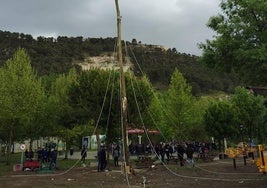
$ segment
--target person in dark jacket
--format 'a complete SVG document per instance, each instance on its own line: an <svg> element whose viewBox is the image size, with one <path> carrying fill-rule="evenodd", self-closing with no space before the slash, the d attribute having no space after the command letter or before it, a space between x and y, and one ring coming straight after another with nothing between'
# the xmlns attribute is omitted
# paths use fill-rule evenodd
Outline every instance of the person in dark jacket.
<svg viewBox="0 0 267 188"><path fill-rule="evenodd" d="M81 153L81 160L84 164L85 163L85 159L87 156L87 152L85 146L83 146Z"/></svg>
<svg viewBox="0 0 267 188"><path fill-rule="evenodd" d="M38 147L37 154L38 159L37 157L38 162L39 161L42 161L42 151L41 147Z"/></svg>
<svg viewBox="0 0 267 188"><path fill-rule="evenodd" d="M188 143L186 150L185 150L187 157L187 161L194 166L194 161L193 156L194 150L193 145L189 144Z"/></svg>
<svg viewBox="0 0 267 188"><path fill-rule="evenodd" d="M177 155L179 156L177 156L180 162L180 166L184 166L184 161L183 156L185 152L185 151L182 145L178 144L177 149Z"/></svg>
<svg viewBox="0 0 267 188"><path fill-rule="evenodd" d="M112 155L113 155L114 161L114 165L116 166L120 166L118 165L119 155L119 150L117 146L115 147L114 147Z"/></svg>
<svg viewBox="0 0 267 188"><path fill-rule="evenodd" d="M47 149L44 149L43 147L42 152L42 163L47 163L48 161L48 154Z"/></svg>
<svg viewBox="0 0 267 188"><path fill-rule="evenodd" d="M161 158L161 162L165 163L164 162L165 154L164 145L162 142L159 146L159 151Z"/></svg>
<svg viewBox="0 0 267 188"><path fill-rule="evenodd" d="M97 154L98 158L98 172L103 171L105 170L106 166L106 153L104 145L103 147L102 145L99 151L98 152L98 156Z"/></svg>
<svg viewBox="0 0 267 188"><path fill-rule="evenodd" d="M164 147L165 155L166 153L167 161L171 160L170 159L170 154L169 150L170 152L170 147L169 143L166 143Z"/></svg>
<svg viewBox="0 0 267 188"><path fill-rule="evenodd" d="M51 149L50 158L50 168L49 166L50 169L54 168L57 169L57 150L55 149Z"/></svg>

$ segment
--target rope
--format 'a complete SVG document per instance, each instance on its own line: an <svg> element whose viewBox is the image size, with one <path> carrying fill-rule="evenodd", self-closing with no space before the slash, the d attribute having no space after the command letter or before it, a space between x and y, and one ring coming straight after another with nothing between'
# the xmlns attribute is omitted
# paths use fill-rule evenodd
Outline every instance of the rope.
<svg viewBox="0 0 267 188"><path fill-rule="evenodd" d="M135 55L131 47L129 47L132 55L133 55L133 57L138 66L139 69L142 75L145 75L142 70L140 64L139 64Z"/></svg>
<svg viewBox="0 0 267 188"><path fill-rule="evenodd" d="M109 124L110 117L112 104L113 99L114 85L115 76L115 72L114 71L112 85L112 89L110 99L109 112L108 113L107 124L106 128L105 135L107 135Z"/></svg>
<svg viewBox="0 0 267 188"><path fill-rule="evenodd" d="M169 113L167 113L160 100L158 100L159 102L159 104L163 113L168 117L170 118L167 118L171 121L172 125L176 125L176 124L170 116ZM143 72L141 67L140 64L136 58L136 57L131 47L129 46L131 53L134 58L135 62L138 66L139 70L142 74L143 77L145 75L144 72ZM156 126L156 128L160 130L156 123L155 122L155 121L149 109L148 111L150 116L153 122ZM167 139L166 136L162 134L164 133L161 130L160 133L163 137L166 143ZM158 98L154 92L153 93L153 98L154 96L157 100ZM143 97L142 92L140 92L141 95L144 102L145 104L145 101ZM147 105L146 106L147 108Z"/></svg>
<svg viewBox="0 0 267 188"><path fill-rule="evenodd" d="M163 137L166 142L167 140L167 139L163 133L162 132L155 120L148 107L148 106L145 101L144 97L138 84L136 84L140 95L147 111L149 115L152 120L152 121L156 127L160 132L161 136ZM135 55L132 50L130 46L130 50L140 70L143 75L144 75L144 74L135 56ZM156 99L157 98L154 92L153 90L153 95ZM126 46L126 42L125 44L125 48L127 48Z"/></svg>
<svg viewBox="0 0 267 188"><path fill-rule="evenodd" d="M92 135L94 135L96 131L96 130L98 127L101 115L102 115L103 110L106 99L107 94L110 82L111 74L112 73L110 70L110 72L107 85L106 88L106 89L103 101L100 113L98 118L97 121L95 128Z"/></svg>
<svg viewBox="0 0 267 188"><path fill-rule="evenodd" d="M149 138L147 130L144 124L144 123L141 113L139 105L137 101L136 93L134 87L133 81L131 75L130 77L131 83L133 91L135 101L139 116L142 123L142 126L146 135L148 139L150 144L151 144L151 146L154 146L152 143L151 139ZM155 147L151 147L153 148Z"/></svg>
<svg viewBox="0 0 267 188"><path fill-rule="evenodd" d="M111 108L113 99L114 89L115 76L115 72L116 71L112 70L113 72L112 87L111 95L110 100L109 110L108 115L107 124L106 128L105 135L107 135L109 125L109 121L111 112ZM115 39L114 52L114 60L115 58L116 50L117 42Z"/></svg>

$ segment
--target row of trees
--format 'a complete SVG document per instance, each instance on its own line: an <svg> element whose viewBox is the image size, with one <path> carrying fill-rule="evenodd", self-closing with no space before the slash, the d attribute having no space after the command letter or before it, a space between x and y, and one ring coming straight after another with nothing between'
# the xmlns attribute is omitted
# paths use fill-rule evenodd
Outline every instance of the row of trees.
<svg viewBox="0 0 267 188"><path fill-rule="evenodd" d="M266 117L267 113L266 99L261 96L255 96L253 92L241 87L237 87L234 94L229 99L216 101L211 103L205 112L203 120L204 120L206 126L206 130L210 136L216 137L220 145L224 138L226 138L233 141L234 140L244 141L251 144L252 142L257 143L262 143L266 141L267 125Z"/></svg>
<svg viewBox="0 0 267 188"><path fill-rule="evenodd" d="M12 58L7 61L4 67L0 69L0 131L0 139L9 146L8 152L13 141L22 141L26 139L34 140L45 136L57 136L64 140L68 148L83 136L95 133L107 134L107 142L121 138L120 113L120 101L119 72L113 70L107 71L95 69L78 73L72 68L68 74L62 74L58 76L42 77L37 77L30 63L30 58L24 49L19 49ZM253 95L243 88L237 88L236 92L228 99L215 100L203 97L198 99L191 94L191 87L181 73L177 69L173 72L167 92L158 92L154 91L149 80L145 77L139 78L127 73L126 78L128 105L128 118L130 126L140 128L155 128L160 130L164 139L169 140L200 140L209 139L208 136L212 136L219 140L226 138L231 138L235 140L240 140L236 135L239 125L244 125L244 138L257 138L262 141L266 132L266 119L264 122L264 114L266 118L266 108L261 97ZM6 160L9 161L9 153Z"/></svg>

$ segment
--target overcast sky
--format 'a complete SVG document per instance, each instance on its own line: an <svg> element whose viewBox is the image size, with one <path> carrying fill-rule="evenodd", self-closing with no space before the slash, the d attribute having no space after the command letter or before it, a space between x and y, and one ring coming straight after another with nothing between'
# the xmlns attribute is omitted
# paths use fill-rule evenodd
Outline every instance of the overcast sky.
<svg viewBox="0 0 267 188"><path fill-rule="evenodd" d="M210 17L216 15L220 12L219 4L221 0L119 0L120 8L122 19L122 39L130 41L134 38L144 44L149 44L162 45L171 48L176 48L178 52L201 55L201 51L198 49L197 44L211 38L215 34L206 25ZM66 36L101 37L103 38L116 36L116 13L115 0L0 0L0 30L30 34L35 37L40 36L49 37Z"/></svg>

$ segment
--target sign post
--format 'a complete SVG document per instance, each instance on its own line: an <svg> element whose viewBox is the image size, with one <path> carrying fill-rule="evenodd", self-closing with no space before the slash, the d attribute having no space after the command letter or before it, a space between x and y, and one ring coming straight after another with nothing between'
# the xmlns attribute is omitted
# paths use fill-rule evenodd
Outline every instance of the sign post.
<svg viewBox="0 0 267 188"><path fill-rule="evenodd" d="M21 158L21 165L23 165L23 154L26 148L26 145L25 144L21 144L20 147L21 151L22 149Z"/></svg>

